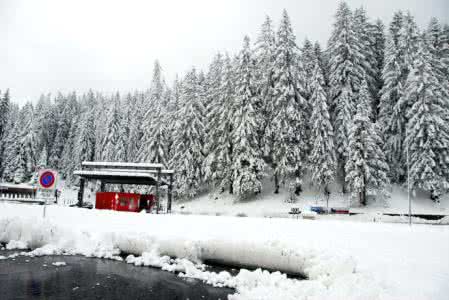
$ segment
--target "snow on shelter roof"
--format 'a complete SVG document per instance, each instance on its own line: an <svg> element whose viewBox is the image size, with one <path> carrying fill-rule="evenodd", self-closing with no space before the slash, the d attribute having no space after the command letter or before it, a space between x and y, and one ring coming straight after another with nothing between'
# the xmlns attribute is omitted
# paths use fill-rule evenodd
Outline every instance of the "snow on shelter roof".
<svg viewBox="0 0 449 300"><path fill-rule="evenodd" d="M131 171L101 170L77 170L72 174L91 179L95 179L104 180L104 182L112 183L135 184L143 184L156 185L156 179L152 174L147 172ZM168 185L164 180L160 180L160 185Z"/></svg>
<svg viewBox="0 0 449 300"><path fill-rule="evenodd" d="M143 172L132 172L126 171L128 172L118 171L114 171L110 170L106 171L86 170L76 170L75 172L74 170L74 175L85 176L108 176L129 177L134 177L149 178L154 179L154 178L151 174Z"/></svg>
<svg viewBox="0 0 449 300"><path fill-rule="evenodd" d="M115 168L119 167L122 168L127 168L144 169L148 169L152 168L161 169L165 168L163 164L157 163L140 163L118 162L92 162L84 161L83 163L82 161L82 166L89 167L99 167L108 168L106 167Z"/></svg>

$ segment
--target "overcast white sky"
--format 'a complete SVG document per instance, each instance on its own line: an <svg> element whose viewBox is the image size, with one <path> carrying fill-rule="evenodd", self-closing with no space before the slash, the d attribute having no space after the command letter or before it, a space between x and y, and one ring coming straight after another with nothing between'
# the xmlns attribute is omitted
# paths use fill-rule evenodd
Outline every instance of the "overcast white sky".
<svg viewBox="0 0 449 300"><path fill-rule="evenodd" d="M153 1L75 0L71 1L57 0L0 0L0 89L10 88L13 100L19 104L29 100L36 101L41 93L76 90L81 92L91 88L107 92L116 90L125 91L148 88L150 82L153 63L156 58L160 60L165 76L170 84L176 73L182 74L193 65L204 69L217 51L239 51L243 36L248 33L253 41L266 14L270 15L277 25L283 8L288 9L298 41L302 43L306 36L313 40L319 40L324 46L329 36L338 1L334 0L214 0L165 0ZM347 0L352 9L364 5L371 18L380 18L388 23L394 11L400 9L409 10L415 15L420 26L426 26L432 15L449 24L449 0Z"/></svg>

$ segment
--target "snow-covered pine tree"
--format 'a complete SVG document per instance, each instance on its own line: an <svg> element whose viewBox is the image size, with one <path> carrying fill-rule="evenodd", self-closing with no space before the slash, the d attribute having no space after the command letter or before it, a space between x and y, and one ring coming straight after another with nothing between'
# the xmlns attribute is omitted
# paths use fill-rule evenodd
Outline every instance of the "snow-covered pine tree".
<svg viewBox="0 0 449 300"><path fill-rule="evenodd" d="M176 75L175 79L172 86L172 90L170 94L170 98L167 106L168 108L166 115L166 120L167 142L166 140L167 145L166 150L167 148L167 153L168 167L172 167L169 165L173 158L174 153L174 149L173 145L174 141L174 134L176 126L176 120L182 116L179 115L180 107L180 100L182 87L182 83L178 77L178 75Z"/></svg>
<svg viewBox="0 0 449 300"><path fill-rule="evenodd" d="M306 166L304 163L306 161L308 148L307 126L308 114L307 103L300 93L304 82L301 82L298 67L299 61L295 39L287 12L284 10L279 29L277 33L275 56L272 79L273 81L273 111L269 125L267 129L267 135L273 137L272 154L271 152L272 165L274 173L275 193L279 193L279 188L290 176L295 176L299 191L300 187L300 180L304 171Z"/></svg>
<svg viewBox="0 0 449 300"><path fill-rule="evenodd" d="M212 183L213 186L223 191L228 187L230 193L233 194L232 183L232 162L233 142L231 134L232 128L233 111L234 107L233 105L235 89L234 86L234 73L229 55L226 53L223 64L222 79L217 100L210 109L209 125L211 129L209 137L209 150L205 162L204 170L206 180Z"/></svg>
<svg viewBox="0 0 449 300"><path fill-rule="evenodd" d="M127 143L129 138L129 106L126 99L119 99L119 122L118 137L117 142L115 146L115 154L114 161L121 162L125 162L129 161L127 151L128 147Z"/></svg>
<svg viewBox="0 0 449 300"><path fill-rule="evenodd" d="M10 103L10 106L5 127L4 136L2 141L3 155L3 165L1 166L0 173L2 180L9 182L11 182L13 178L13 174L16 160L17 156L18 144L18 128L17 124L19 119L19 109L17 105Z"/></svg>
<svg viewBox="0 0 449 300"><path fill-rule="evenodd" d="M38 157L37 164L37 170L42 169L43 169L47 168L48 164L48 152L46 148L46 146L44 146L41 151Z"/></svg>
<svg viewBox="0 0 449 300"><path fill-rule="evenodd" d="M304 73L303 96L308 102L313 92L312 89L313 78L312 74L314 74L314 70L316 63L316 59L317 59L314 47L310 40L306 39L305 40L301 49L301 54L299 58L301 63L302 69Z"/></svg>
<svg viewBox="0 0 449 300"><path fill-rule="evenodd" d="M188 72L183 81L181 94L179 115L183 117L177 120L174 136L174 141L173 145L174 153L173 159L170 164L176 171L175 178L176 176L175 190L178 196L183 197L192 197L198 194L201 190L204 177L204 172L202 166L204 158L203 149L204 145L205 129L204 123L205 115L202 99L198 95L200 91L196 69L193 69Z"/></svg>
<svg viewBox="0 0 449 300"><path fill-rule="evenodd" d="M408 75L413 64L415 59L415 55L418 49L419 32L414 16L409 12L407 12L404 17L402 26L399 32L398 43L399 50L403 58L403 63L402 67L405 74Z"/></svg>
<svg viewBox="0 0 449 300"><path fill-rule="evenodd" d="M0 93L0 141L4 134L7 121L7 118L9 113L10 99L9 94L9 90L8 90L2 95L1 90Z"/></svg>
<svg viewBox="0 0 449 300"><path fill-rule="evenodd" d="M432 199L437 200L438 196L449 188L449 184L444 172L447 167L447 150L449 147L449 120L447 110L447 99L445 99L440 86L437 73L432 67L432 56L424 39L419 44L412 69L407 78L403 96L401 97L400 104L405 107L409 107L407 114L407 131L404 150L404 156L406 155L407 145L409 153L410 182L412 189L421 189L430 192Z"/></svg>
<svg viewBox="0 0 449 300"><path fill-rule="evenodd" d="M207 75L205 79L205 89L206 87L205 96L205 110L206 118L205 122L206 130L206 135L208 138L205 145L205 151L208 153L210 150L210 146L207 141L210 141L209 137L213 135L214 128L212 124L214 118L213 113L213 109L219 101L221 80L222 77L223 61L222 55L219 52L213 59L212 63L210 64L209 69Z"/></svg>
<svg viewBox="0 0 449 300"><path fill-rule="evenodd" d="M334 144L334 135L329 113L327 96L325 90L325 83L321 68L317 60L315 60L315 66L313 72L311 87L312 94L310 100L313 109L311 117L311 134L310 138L311 144L311 150L309 158L309 167L311 174L312 184L326 191L328 185L334 178L337 165Z"/></svg>
<svg viewBox="0 0 449 300"><path fill-rule="evenodd" d="M354 197L357 198L361 205L367 205L367 194L385 194L385 188L388 182L387 177L388 167L383 156L380 137L375 126L370 119L371 109L370 93L367 83L365 79L362 84L358 98L356 113L349 134L348 153L349 151L348 159L345 167L346 171L346 181Z"/></svg>
<svg viewBox="0 0 449 300"><path fill-rule="evenodd" d="M384 67L385 47L385 27L382 21L379 18L371 27L370 31L373 36L373 43L371 47L373 48L375 63L373 67L374 71L374 83L372 87L373 105L373 114L374 120L378 120L379 116L379 109L381 93L380 92L383 86L382 72Z"/></svg>
<svg viewBox="0 0 449 300"><path fill-rule="evenodd" d="M322 71L323 76L325 84L325 88L327 91L328 87L328 71L327 69L328 63L326 59L326 57L323 52L321 46L317 40L314 45L314 51L315 57L318 61L318 65L319 64Z"/></svg>
<svg viewBox="0 0 449 300"><path fill-rule="evenodd" d="M22 183L30 180L32 175L35 170L36 161L35 140L34 141L35 135L33 129L33 107L31 103L27 103L21 110L17 130L18 134L17 139L17 144L15 162L15 166L13 166L13 181L16 183Z"/></svg>
<svg viewBox="0 0 449 300"><path fill-rule="evenodd" d="M81 166L82 161L93 161L95 154L95 115L94 108L88 108L83 114L81 118L80 130L75 145L76 160L75 161L77 167Z"/></svg>
<svg viewBox="0 0 449 300"><path fill-rule="evenodd" d="M76 168L75 155L76 140L78 131L79 123L79 116L74 116L71 125L68 137L64 146L63 153L62 151L60 162L60 172L63 178L66 179L67 184L70 185L72 184L73 172Z"/></svg>
<svg viewBox="0 0 449 300"><path fill-rule="evenodd" d="M95 160L102 160L102 155L103 149L102 145L107 131L108 118L110 117L108 113L110 109L110 99L106 99L104 96L99 93L94 94L96 98L95 111L95 145L98 145L95 148Z"/></svg>
<svg viewBox="0 0 449 300"><path fill-rule="evenodd" d="M373 26L369 21L365 10L362 6L354 11L354 30L357 35L357 39L360 46L360 51L362 56L361 63L362 63L365 75L365 78L368 82L369 87L371 94L371 99L377 98L376 77L376 64L377 64L375 51L375 44Z"/></svg>
<svg viewBox="0 0 449 300"><path fill-rule="evenodd" d="M443 93L448 93L449 98L449 41L441 26L440 22L436 18L432 18L429 24L428 28L426 32L426 42L429 48L432 60L432 67L436 73L442 89Z"/></svg>
<svg viewBox="0 0 449 300"><path fill-rule="evenodd" d="M152 82L150 90L149 106L147 106L142 125L142 138L139 153L139 161L144 162L161 163L165 165L167 164L166 144L166 132L164 120L164 115L166 108L163 102L164 100L165 83L162 74L162 70L158 61L156 61L154 66Z"/></svg>
<svg viewBox="0 0 449 300"><path fill-rule="evenodd" d="M392 163L397 166L393 174L396 178L395 181L402 182L405 180L405 161L404 150L405 128L408 121L407 118L407 112L412 104L411 102L404 102L399 100L394 104L390 118L390 122L388 126L391 133L387 139L387 150L391 150L393 155L396 155ZM402 97L406 93L405 86L407 79L414 62L417 51L419 32L413 16L408 12L403 18L402 26L399 31L398 39L399 67L400 72L398 86L399 96Z"/></svg>
<svg viewBox="0 0 449 300"><path fill-rule="evenodd" d="M10 106L9 91L7 90L3 96L0 90L0 174L1 176L1 172L3 163L4 141L6 138L6 130L9 114Z"/></svg>
<svg viewBox="0 0 449 300"><path fill-rule="evenodd" d="M101 144L102 149L101 156L102 161L115 161L115 152L117 144L119 140L120 128L120 99L118 95L113 98L111 102L110 107L107 113L107 118L106 132L103 140Z"/></svg>
<svg viewBox="0 0 449 300"><path fill-rule="evenodd" d="M128 107L125 111L127 112L128 126L128 131L127 140L125 144L126 146L127 161L132 162L138 162L138 151L140 147L139 143L141 139L141 127L140 127L143 114L140 106L139 97L137 93L132 94L128 93L126 97L125 103Z"/></svg>
<svg viewBox="0 0 449 300"><path fill-rule="evenodd" d="M380 93L381 95L379 109L379 120L385 140L385 144L384 149L387 157L387 161L390 167L390 172L389 176L393 182L402 182L404 173L402 155L402 146L401 131L403 120L403 115L399 120L397 117L393 118L394 110L399 99L401 97L404 77L402 70L403 60L399 46L399 34L401 30L404 17L401 11L394 13L393 20L390 25L386 43L384 67L382 73L382 77L384 84Z"/></svg>
<svg viewBox="0 0 449 300"><path fill-rule="evenodd" d="M335 17L332 34L328 43L327 53L329 62L329 79L331 107L333 112L334 128L338 162L342 180L342 190L346 193L345 180L345 166L348 155L348 132L353 114L354 100L359 90L364 72L362 45L358 39L358 35L354 29L354 19L351 11L346 2L341 2L337 10Z"/></svg>
<svg viewBox="0 0 449 300"><path fill-rule="evenodd" d="M254 80L258 97L255 107L257 114L261 115L260 124L258 131L258 137L259 145L262 150L264 157L268 160L269 154L271 150L270 147L272 144L272 137L266 135L268 125L270 125L273 111L273 93L274 89L273 84L273 66L275 58L275 46L276 48L275 34L273 30L272 20L267 15L261 27L259 34L254 45L255 72L254 76Z"/></svg>
<svg viewBox="0 0 449 300"><path fill-rule="evenodd" d="M49 159L49 163L52 168L59 169L62 167L62 163L61 159L63 150L68 138L73 116L76 114L77 107L77 97L75 91L66 97L65 98L62 94L58 94L56 107L57 111L57 129L55 138L51 150Z"/></svg>
<svg viewBox="0 0 449 300"><path fill-rule="evenodd" d="M232 162L233 190L241 200L260 192L262 188L261 181L264 175L264 163L258 143L257 135L258 121L259 117L254 106L257 102L257 95L254 80L255 64L250 47L249 36L244 38L243 48L240 53L236 73L235 99L233 105L233 109L234 113L232 123L233 158Z"/></svg>
<svg viewBox="0 0 449 300"><path fill-rule="evenodd" d="M36 133L36 147L37 153L41 153L42 149L45 148L47 152L47 159L48 157L48 150L50 143L50 139L53 139L52 133L50 127L52 120L46 120L50 113L48 112L52 110L52 106L49 95L47 96L42 94L39 99L34 111L35 111L35 127L34 129Z"/></svg>
<svg viewBox="0 0 449 300"><path fill-rule="evenodd" d="M264 96L268 84L271 71L272 65L274 61L275 43L275 34L273 28L272 21L269 16L266 16L254 45L254 57L256 65L255 70L255 84L257 88L257 91L260 96Z"/></svg>

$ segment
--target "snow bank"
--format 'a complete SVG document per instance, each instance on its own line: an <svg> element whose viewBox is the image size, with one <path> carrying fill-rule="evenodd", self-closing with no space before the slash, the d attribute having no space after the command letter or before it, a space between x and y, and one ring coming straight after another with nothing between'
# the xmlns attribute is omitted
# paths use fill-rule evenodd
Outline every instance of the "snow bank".
<svg viewBox="0 0 449 300"><path fill-rule="evenodd" d="M325 221L318 222L288 219L269 219L168 215L154 215L69 208L54 206L47 207L47 219L43 220L41 208L36 205L0 205L0 242L7 243L19 241L33 250L26 255L76 254L114 259L120 259L120 252L130 254L125 261L134 265L159 267L167 271L178 272L183 276L200 279L210 284L235 288L237 292L231 299L355 299L422 298L443 299L448 292L449 266L447 255L449 251L449 228L444 226L415 226L410 228L406 225ZM298 273L306 276L308 280L287 279L285 273L257 270L253 271L241 270L238 275L232 276L227 272L216 273L205 271L202 262L214 261L233 265L257 267L289 273Z"/></svg>

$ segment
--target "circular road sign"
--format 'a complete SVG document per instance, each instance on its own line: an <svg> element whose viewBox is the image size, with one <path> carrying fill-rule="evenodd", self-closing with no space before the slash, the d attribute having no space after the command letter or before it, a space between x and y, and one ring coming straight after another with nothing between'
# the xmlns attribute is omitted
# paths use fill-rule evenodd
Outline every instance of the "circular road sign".
<svg viewBox="0 0 449 300"><path fill-rule="evenodd" d="M54 172L50 170L45 170L40 174L39 179L39 183L42 188L48 189L52 188L55 183L56 179L56 176Z"/></svg>

